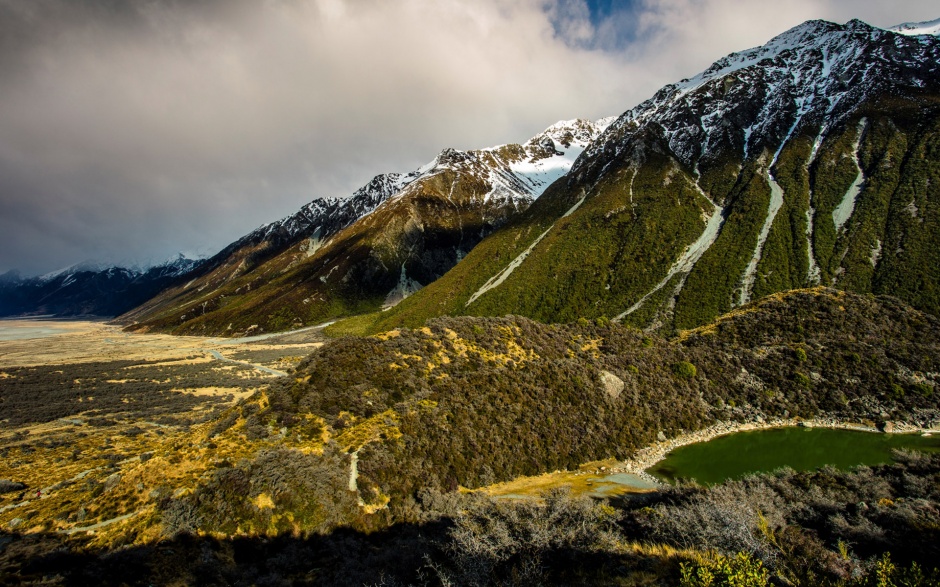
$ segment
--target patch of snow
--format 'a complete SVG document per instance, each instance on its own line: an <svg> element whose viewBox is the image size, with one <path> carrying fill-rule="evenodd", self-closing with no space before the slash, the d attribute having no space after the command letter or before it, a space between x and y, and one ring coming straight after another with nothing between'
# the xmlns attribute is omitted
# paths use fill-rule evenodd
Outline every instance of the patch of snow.
<svg viewBox="0 0 940 587"><path fill-rule="evenodd" d="M560 155L534 160L526 160L509 163L509 167L513 174L523 182L535 198L539 196L554 182L565 175L571 168L574 162L581 154L586 146L573 144Z"/></svg>
<svg viewBox="0 0 940 587"><path fill-rule="evenodd" d="M940 35L940 19L930 21L911 23L905 23L885 29L890 31L909 36L932 35Z"/></svg>
<svg viewBox="0 0 940 587"><path fill-rule="evenodd" d="M304 245L304 253L307 258L312 257L319 249L323 247L323 242L320 238L321 234L321 227L317 227Z"/></svg>
<svg viewBox="0 0 940 587"><path fill-rule="evenodd" d="M853 158L858 172L856 177L839 204L832 213L833 222L837 231L841 230L851 216L854 211L857 198L861 191L864 179L863 174L858 158L858 152L861 140L865 129L867 125L867 119L863 117L859 123L857 135L853 148Z"/></svg>
<svg viewBox="0 0 940 587"><path fill-rule="evenodd" d="M383 310L393 307L409 296L415 293L423 287L420 283L408 277L406 271L404 262L402 262L399 281L393 289L387 295L382 307Z"/></svg>
<svg viewBox="0 0 940 587"><path fill-rule="evenodd" d="M812 165L815 161L820 147L825 138L824 132L825 128L822 127L816 137L813 144L810 156L808 160L808 165Z"/></svg>
<svg viewBox="0 0 940 587"><path fill-rule="evenodd" d="M761 258L764 245L769 235L774 220L784 201L784 195L782 189L772 176L768 168L765 172L765 177L771 189L771 195L767 214L763 225L759 234L757 243L752 256L745 270L742 282L742 286L739 298L739 306L749 302L756 275L757 266Z"/></svg>
<svg viewBox="0 0 940 587"><path fill-rule="evenodd" d="M870 258L870 262L873 268L876 268L879 261L881 257L882 251L882 243L880 239L876 239L875 245L872 248Z"/></svg>

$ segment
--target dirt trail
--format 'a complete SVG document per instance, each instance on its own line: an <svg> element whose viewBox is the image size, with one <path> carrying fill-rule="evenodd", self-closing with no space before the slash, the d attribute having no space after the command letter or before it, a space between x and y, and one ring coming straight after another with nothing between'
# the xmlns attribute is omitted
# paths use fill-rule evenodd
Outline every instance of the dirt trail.
<svg viewBox="0 0 940 587"><path fill-rule="evenodd" d="M137 511L126 514L107 520L105 520L89 526L77 527L66 529L61 529L57 531L60 533L70 535L80 532L93 531L128 519L139 514L142 510Z"/></svg>
<svg viewBox="0 0 940 587"><path fill-rule="evenodd" d="M216 350L208 349L200 349L204 352L209 354L216 359L222 361L239 365L245 366L271 374L278 376L287 376L286 372L273 369L264 366L242 361L235 360L226 357Z"/></svg>

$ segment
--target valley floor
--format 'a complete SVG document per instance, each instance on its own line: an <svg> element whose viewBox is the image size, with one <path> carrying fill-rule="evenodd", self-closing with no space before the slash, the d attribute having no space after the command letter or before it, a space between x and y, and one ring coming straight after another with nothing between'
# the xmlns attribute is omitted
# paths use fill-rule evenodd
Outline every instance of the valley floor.
<svg viewBox="0 0 940 587"><path fill-rule="evenodd" d="M175 469L172 455L166 464L167 472L154 478L142 478L140 464L161 455L188 454L198 460L201 447L190 446L190 428L212 420L236 402L251 395L274 379L285 374L302 358L324 343L319 330L238 341L197 337L124 333L119 327L96 321L6 320L0 324L0 529L22 532L51 530L66 535L96 530L149 515L164 492L171 493L194 484L200 470L189 465ZM120 481L139 476L129 490Z"/></svg>
<svg viewBox="0 0 940 587"><path fill-rule="evenodd" d="M288 332L247 339L235 339L130 333L122 331L121 327L98 321L39 320L2 320L0 324L0 368L18 366L41 366L117 360L134 361L178 361L197 362L213 350L225 355L232 352L249 352L260 358L258 363L270 367L279 362L278 357L307 354L322 345L325 340L318 329L306 329L301 333ZM264 356L263 351L269 351L269 357Z"/></svg>

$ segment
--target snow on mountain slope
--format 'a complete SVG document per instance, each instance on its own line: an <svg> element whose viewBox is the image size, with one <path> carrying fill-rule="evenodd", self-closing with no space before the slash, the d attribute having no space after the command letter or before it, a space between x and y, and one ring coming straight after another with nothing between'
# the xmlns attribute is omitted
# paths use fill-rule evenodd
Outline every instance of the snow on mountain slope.
<svg viewBox="0 0 940 587"><path fill-rule="evenodd" d="M914 36L925 35L940 35L940 19L935 20L915 23L905 23L886 29L891 31L906 35Z"/></svg>
<svg viewBox="0 0 940 587"><path fill-rule="evenodd" d="M822 21L808 21L774 38L765 45L726 56L696 76L664 87L653 97L622 115L588 151L588 155L572 171L577 174L604 149L614 143L622 146L641 129L656 128L666 137L671 151L685 164L693 168L732 144L742 149L745 157L753 156L764 148L777 152L792 135L804 126L816 125L819 142L866 98L896 82L922 88L940 77L940 68L936 60L936 43L875 28L855 19L843 25ZM755 103L762 105L759 109L748 108Z"/></svg>
<svg viewBox="0 0 940 587"><path fill-rule="evenodd" d="M305 235L323 224L337 224L345 226L368 214L389 197L417 178L419 174L415 172L408 174L392 173L377 175L367 184L357 190L348 198L331 197L314 200L303 206L298 212L274 222L262 225L235 243L265 240L277 237L286 240L292 240L299 236ZM321 234L327 232L321 228Z"/></svg>
<svg viewBox="0 0 940 587"><path fill-rule="evenodd" d="M509 167L513 174L527 186L534 197L541 195L548 186L566 174L587 146L614 121L616 117L609 117L592 123L580 120L561 121L551 126L542 133L531 139L524 146L529 157L523 160L510 162ZM540 151L549 153L549 156L541 156Z"/></svg>
<svg viewBox="0 0 940 587"><path fill-rule="evenodd" d="M93 261L84 261L22 281L34 281L42 283L49 283L57 280L61 284L73 283L79 274L104 274L115 275L120 274L130 278L135 278L149 273L158 274L164 277L170 277L182 275L190 271L201 262L201 259L191 258L180 252L159 263L141 266L120 264L114 265Z"/></svg>
<svg viewBox="0 0 940 587"><path fill-rule="evenodd" d="M83 262L33 278L11 278L0 282L0 315L47 315L70 316L82 315L113 316L120 314L147 300L166 288L173 285L198 268L203 261L198 259L191 259L181 254L147 268L110 266L101 263Z"/></svg>
<svg viewBox="0 0 940 587"><path fill-rule="evenodd" d="M538 197L555 181L565 175L588 145L614 121L614 116L596 121L577 119L557 122L522 145L512 144L472 151L445 149L433 160L410 175L416 178L427 178L448 170L455 170L476 175L490 186L484 200L506 200L526 203Z"/></svg>
<svg viewBox="0 0 940 587"><path fill-rule="evenodd" d="M594 122L577 119L555 123L522 145L504 145L478 151L461 151L448 148L427 164L407 174L391 173L378 175L347 198L324 198L311 201L294 214L261 226L229 246L277 238L291 240L312 234L320 224L337 224L344 227L366 216L391 197L401 195L407 186L416 181L462 165L483 176L493 185L488 196L526 200L537 197L553 182L564 175L591 141L614 121L614 116ZM325 238L337 230L325 230L322 226L318 238Z"/></svg>

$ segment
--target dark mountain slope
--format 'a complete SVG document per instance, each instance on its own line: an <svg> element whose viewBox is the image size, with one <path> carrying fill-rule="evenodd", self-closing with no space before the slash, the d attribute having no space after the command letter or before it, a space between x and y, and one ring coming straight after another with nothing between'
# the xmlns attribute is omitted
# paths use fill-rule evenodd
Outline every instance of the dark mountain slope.
<svg viewBox="0 0 940 587"><path fill-rule="evenodd" d="M444 274L484 237L530 204L552 182L567 171L575 159L609 121L592 122L577 120L558 123L524 144L464 152L448 148L427 166L405 176L380 176L349 201L331 201L312 218L290 223L290 230L282 227L287 221L257 230L213 258L213 269L184 286L168 292L120 318L138 329L156 328L181 333L231 333L249 330L280 330L392 305Z"/></svg>
<svg viewBox="0 0 940 587"><path fill-rule="evenodd" d="M292 215L278 221L262 226L226 247L189 274L186 281L155 296L120 317L118 322L131 323L152 319L163 314L169 314L181 323L179 308L190 309L205 303L221 290L235 282L239 284L233 289L257 287L271 271L266 265L285 252L294 249L300 253L315 252L322 242L371 212L390 196L415 179L414 175L385 174L377 176L348 199L331 198L314 200Z"/></svg>

